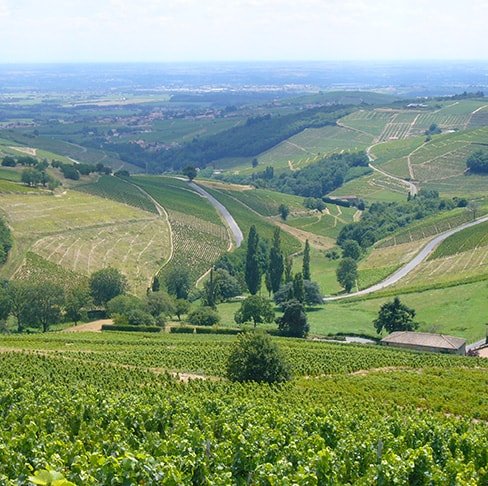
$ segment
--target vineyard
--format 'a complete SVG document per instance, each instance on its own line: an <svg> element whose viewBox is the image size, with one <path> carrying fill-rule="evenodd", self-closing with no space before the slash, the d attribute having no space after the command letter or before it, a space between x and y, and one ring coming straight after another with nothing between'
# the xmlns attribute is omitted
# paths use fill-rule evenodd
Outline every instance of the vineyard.
<svg viewBox="0 0 488 486"><path fill-rule="evenodd" d="M22 278L37 272L33 267L37 264L44 268L44 261L50 262L56 268L60 267L85 276L95 270L111 265L121 269L127 275L133 291L137 293L143 293L154 275L169 257L170 245L168 225L163 219L134 207L76 191L67 191L62 195L0 195L0 204L12 228L16 244L8 263L2 270L6 274ZM29 251L44 258L38 259L27 257Z"/></svg>
<svg viewBox="0 0 488 486"><path fill-rule="evenodd" d="M199 368L220 376L233 339L192 336L136 336L81 334L6 338L0 358L0 399L2 403L0 481L7 486L30 484L27 478L51 468L77 485L116 484L263 484L474 484L484 484L487 478L486 396L487 376L483 360L407 353L353 346L278 340L291 363L295 378L290 384L278 387L253 384L233 384L218 379L181 382L164 372L174 370L184 373Z"/></svg>
<svg viewBox="0 0 488 486"><path fill-rule="evenodd" d="M93 228L72 230L62 234L49 235L38 240L31 246L31 251L58 265L83 275L88 275L98 269L111 266L118 269L127 276L131 290L137 294L143 295L154 276L168 259L170 246L169 233L167 224L160 219L151 218L141 219Z"/></svg>
<svg viewBox="0 0 488 486"><path fill-rule="evenodd" d="M430 257L430 259L434 259L454 255L458 253L465 252L470 250L488 246L488 223L482 223L473 227L465 229L449 237L436 249Z"/></svg>
<svg viewBox="0 0 488 486"><path fill-rule="evenodd" d="M204 198L190 188L186 182L166 177L150 177L142 176L133 179L167 211L173 235L173 256L168 265L164 267L163 272L167 272L171 269L181 267L186 268L194 281L204 274L222 254L228 250L230 241L228 231L211 204Z"/></svg>
<svg viewBox="0 0 488 486"><path fill-rule="evenodd" d="M98 196L110 199L157 214L157 211L153 202L138 189L129 183L120 179L121 178L106 176L101 176L95 183L77 186L77 190L89 193Z"/></svg>

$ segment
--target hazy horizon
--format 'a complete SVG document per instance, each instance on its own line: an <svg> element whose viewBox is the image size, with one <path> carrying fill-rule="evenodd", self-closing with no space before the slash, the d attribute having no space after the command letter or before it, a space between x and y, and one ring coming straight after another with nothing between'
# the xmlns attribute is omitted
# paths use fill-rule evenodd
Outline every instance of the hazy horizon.
<svg viewBox="0 0 488 486"><path fill-rule="evenodd" d="M428 3L421 0L392 0L388 3L377 0L304 0L297 2L290 0L209 0L203 3L196 0L141 0L136 3L130 0L47 0L41 3L30 0L0 0L0 18L1 22L0 64L105 63L243 62L406 61L485 61L487 56L483 41L488 20L488 3L481 0L469 0L462 5L452 0L432 0Z"/></svg>

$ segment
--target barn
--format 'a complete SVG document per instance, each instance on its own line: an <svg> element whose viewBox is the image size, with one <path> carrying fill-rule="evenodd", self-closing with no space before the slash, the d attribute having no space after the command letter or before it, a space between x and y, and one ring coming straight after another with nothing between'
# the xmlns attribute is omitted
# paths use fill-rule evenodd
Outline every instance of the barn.
<svg viewBox="0 0 488 486"><path fill-rule="evenodd" d="M402 348L418 351L434 352L451 354L466 355L466 340L461 338L440 334L405 331L398 331L390 334L381 340L381 344L387 346Z"/></svg>

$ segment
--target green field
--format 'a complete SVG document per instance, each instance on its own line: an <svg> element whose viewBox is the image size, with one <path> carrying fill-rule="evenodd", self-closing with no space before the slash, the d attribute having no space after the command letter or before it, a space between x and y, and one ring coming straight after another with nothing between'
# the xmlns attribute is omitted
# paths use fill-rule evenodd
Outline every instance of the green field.
<svg viewBox="0 0 488 486"><path fill-rule="evenodd" d="M0 195L0 207L12 228L14 239L14 247L7 263L2 269L3 276L27 277L30 273L24 266L32 266L32 262L27 261L26 256L27 252L35 253L50 262L83 275L110 265L120 269L127 276L133 292L140 294L144 293L153 276L170 256L169 227L163 219L145 211L110 200L74 191L67 191L58 195Z"/></svg>
<svg viewBox="0 0 488 486"><path fill-rule="evenodd" d="M166 272L173 268L184 267L188 270L193 280L196 280L209 270L216 260L228 250L230 243L228 230L211 204L188 186L187 182L175 178L165 177L138 176L131 179L163 206L167 213L173 236L173 255L171 260L162 272Z"/></svg>
<svg viewBox="0 0 488 486"><path fill-rule="evenodd" d="M272 222L266 219L253 210L238 199L222 191L207 186L205 189L227 208L234 218L241 229L246 239L250 226L255 225L258 232L262 237L270 241L272 240L273 233L276 227ZM282 232L281 237L282 246L286 254L291 254L300 250L302 246L299 240L286 232Z"/></svg>
<svg viewBox="0 0 488 486"><path fill-rule="evenodd" d="M272 477L276 484L373 484L383 477L390 483L411 484L414 479L435 476L437 484L483 484L486 476L484 452L488 446L484 421L488 418L486 403L486 360L411 353L384 349L276 339L296 376L290 384L273 388L267 385L231 383L219 380L193 380L183 384L165 372L180 372L183 379L188 372L222 375L234 338L198 336L91 334L3 338L2 348L16 352L0 354L1 373L0 399L3 405L3 419L0 425L3 459L0 465L0 477L4 485L27 484L27 478L48 468L61 474L76 484L95 485L124 481L128 484L269 484Z"/></svg>
<svg viewBox="0 0 488 486"><path fill-rule="evenodd" d="M158 213L154 204L148 196L132 185L130 180L126 181L116 177L106 176L102 176L95 182L90 184L78 185L77 190L89 193L98 196L111 199L129 205L154 213Z"/></svg>

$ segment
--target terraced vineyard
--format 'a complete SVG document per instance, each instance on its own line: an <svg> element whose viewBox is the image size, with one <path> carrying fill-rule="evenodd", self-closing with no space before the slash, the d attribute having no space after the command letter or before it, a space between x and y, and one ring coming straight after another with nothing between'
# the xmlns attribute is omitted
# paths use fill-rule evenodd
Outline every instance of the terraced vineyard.
<svg viewBox="0 0 488 486"><path fill-rule="evenodd" d="M0 205L12 227L15 243L11 257L2 270L3 275L20 277L32 273L25 266L32 267L34 261L24 258L29 251L41 256L50 262L83 275L87 275L94 270L111 265L121 269L127 276L133 291L140 294L144 293L152 277L169 257L170 251L169 228L163 219L145 211L109 200L74 191L68 191L58 197L50 195L0 195Z"/></svg>
<svg viewBox="0 0 488 486"><path fill-rule="evenodd" d="M192 278L196 280L206 272L220 256L228 250L230 242L230 237L227 229L210 203L190 188L186 182L174 178L137 176L134 181L164 207L167 212L173 235L173 255L168 265L164 267L163 273L168 271L172 268L184 267L188 270Z"/></svg>
<svg viewBox="0 0 488 486"><path fill-rule="evenodd" d="M486 478L486 456L482 453L488 446L484 421L488 418L484 390L488 383L483 360L406 353L349 346L278 340L292 364L295 379L291 384L279 387L253 384L234 384L218 380L195 380L183 385L164 373L164 367L185 373L198 367L221 373L233 339L192 336L102 336L82 334L77 336L52 335L48 337L6 338L5 346L18 352L0 354L0 398L5 407L0 432L3 445L0 478L4 485L28 484L28 478L49 467L76 484L109 484L121 478L134 484L269 484L270 477L291 484L356 483L373 484L380 478L384 483L412 484L425 477L434 478L433 484L483 484ZM326 370L328 377L300 378L318 360L313 375ZM18 353L19 348L34 350ZM356 368L357 374L345 374Z"/></svg>
<svg viewBox="0 0 488 486"><path fill-rule="evenodd" d="M101 176L95 183L82 185L77 186L77 190L89 193L98 196L115 200L153 213L158 214L156 207L152 201L138 189L129 183L117 177Z"/></svg>

